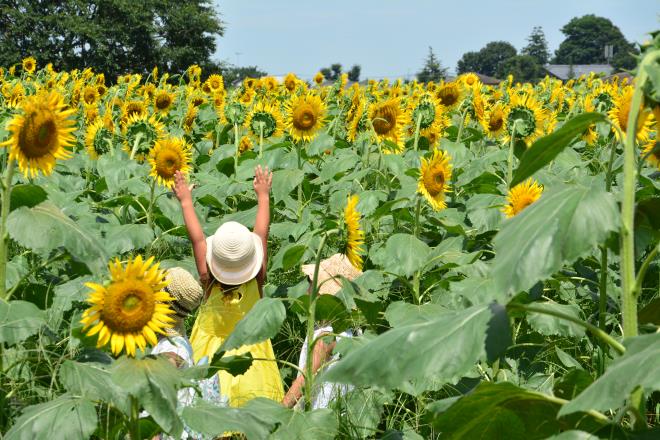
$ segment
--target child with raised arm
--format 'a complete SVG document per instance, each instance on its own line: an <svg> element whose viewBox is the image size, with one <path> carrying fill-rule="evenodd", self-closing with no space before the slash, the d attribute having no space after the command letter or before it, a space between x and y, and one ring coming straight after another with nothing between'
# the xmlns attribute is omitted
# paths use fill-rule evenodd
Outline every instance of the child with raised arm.
<svg viewBox="0 0 660 440"><path fill-rule="evenodd" d="M206 293L206 302L202 305L191 334L191 342L195 361L207 356L210 360L235 326L249 311L260 298L266 277L267 255L267 241L270 219L270 190L272 182L272 172L259 166L255 170L253 185L257 198L257 213L253 232L239 223L231 221L223 223L212 236L206 238L194 210L191 192L192 187L187 184L183 175L176 171L174 191L181 204L184 219L193 248L193 252L198 272ZM228 356L249 353L256 359L247 372L238 376L232 376L223 370L219 372L221 394L227 398L230 406L237 407L256 397L266 397L280 402L284 396L283 385L270 340L246 346L226 352Z"/></svg>

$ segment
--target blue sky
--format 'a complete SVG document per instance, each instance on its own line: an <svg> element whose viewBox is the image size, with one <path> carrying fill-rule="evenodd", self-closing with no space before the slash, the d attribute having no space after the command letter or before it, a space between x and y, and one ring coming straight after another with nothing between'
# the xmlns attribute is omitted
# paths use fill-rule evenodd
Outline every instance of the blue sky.
<svg viewBox="0 0 660 440"><path fill-rule="evenodd" d="M353 63L362 65L362 77L395 77L413 75L421 67L431 45L444 66L453 71L463 53L478 50L490 41L501 40L510 42L519 50L526 45L526 39L534 26L542 26L552 53L564 38L560 28L573 17L591 13L608 18L619 27L629 41L643 41L647 32L660 28L660 0L458 0L351 0L327 0L323 2L310 0L213 0L226 24L225 36L218 40L216 58L240 65L256 65L272 75L284 75L291 70L304 78L310 78L322 67L338 61L347 70Z"/></svg>

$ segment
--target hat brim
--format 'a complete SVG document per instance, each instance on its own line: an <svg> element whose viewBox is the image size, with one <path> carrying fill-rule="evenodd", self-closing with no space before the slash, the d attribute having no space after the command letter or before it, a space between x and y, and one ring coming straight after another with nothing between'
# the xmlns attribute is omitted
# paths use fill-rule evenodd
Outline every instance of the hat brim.
<svg viewBox="0 0 660 440"><path fill-rule="evenodd" d="M262 242L258 234L252 233L252 237L254 241L255 249L254 255L250 262L243 267L238 269L230 270L221 267L212 259L212 244L211 239L213 236L207 237L206 242L207 246L206 253L206 260L208 268L215 279L224 284L231 285L240 285L256 277L262 267L264 255Z"/></svg>

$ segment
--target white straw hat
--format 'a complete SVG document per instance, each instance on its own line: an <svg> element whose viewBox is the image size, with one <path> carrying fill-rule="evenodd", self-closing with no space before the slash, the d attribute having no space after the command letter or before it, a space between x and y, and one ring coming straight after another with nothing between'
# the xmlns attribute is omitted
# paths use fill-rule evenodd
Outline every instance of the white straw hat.
<svg viewBox="0 0 660 440"><path fill-rule="evenodd" d="M319 294L335 294L342 288L340 276L352 281L363 273L354 267L344 255L339 253L321 261L319 266L318 281L320 285ZM311 283L312 282L315 268L315 264L306 264L301 267L303 273L307 275Z"/></svg>
<svg viewBox="0 0 660 440"><path fill-rule="evenodd" d="M169 284L164 288L175 300L170 304L179 318L185 318L195 310L201 302L203 295L203 289L192 274L186 270L180 267L172 267L166 271L166 278Z"/></svg>
<svg viewBox="0 0 660 440"><path fill-rule="evenodd" d="M262 267L263 257L263 249L260 237L241 224L233 221L229 221L221 225L212 236L207 238L206 262L214 278L222 283L229 285L240 285L256 277Z"/></svg>

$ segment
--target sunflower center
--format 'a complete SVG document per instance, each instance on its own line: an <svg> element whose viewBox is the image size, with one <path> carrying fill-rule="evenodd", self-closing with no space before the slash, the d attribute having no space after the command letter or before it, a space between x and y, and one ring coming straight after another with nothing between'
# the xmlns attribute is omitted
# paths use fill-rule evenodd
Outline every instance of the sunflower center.
<svg viewBox="0 0 660 440"><path fill-rule="evenodd" d="M19 148L28 159L36 159L52 153L57 148L57 125L51 112L42 110L38 110L26 116L23 128L19 135L18 142Z"/></svg>
<svg viewBox="0 0 660 440"><path fill-rule="evenodd" d="M301 130L308 130L315 126L316 120L316 115L312 106L306 103L303 103L293 110L293 125L296 129Z"/></svg>
<svg viewBox="0 0 660 440"><path fill-rule="evenodd" d="M169 179L173 178L176 170L180 169L182 161L181 157L174 151L169 150L165 150L159 154L156 160L156 171L161 178Z"/></svg>
<svg viewBox="0 0 660 440"><path fill-rule="evenodd" d="M171 98L166 94L162 94L157 97L155 102L156 106L159 110L163 110L168 108L172 102Z"/></svg>
<svg viewBox="0 0 660 440"><path fill-rule="evenodd" d="M388 106L380 109L376 112L372 121L373 126L376 133L380 135L385 135L389 133L396 125L396 113L394 109Z"/></svg>
<svg viewBox="0 0 660 440"><path fill-rule="evenodd" d="M490 132L495 132L499 131L502 127L504 123L504 121L501 114L496 114L490 116L488 127Z"/></svg>
<svg viewBox="0 0 660 440"><path fill-rule="evenodd" d="M450 107L454 105L458 101L459 95L458 91L453 87L445 87L439 91L438 95L438 99L440 100L443 105Z"/></svg>
<svg viewBox="0 0 660 440"><path fill-rule="evenodd" d="M111 331L122 333L139 332L147 325L152 318L155 310L155 306L154 293L149 285L140 280L124 280L111 285L107 290L104 296L104 307L101 312L101 319Z"/></svg>
<svg viewBox="0 0 660 440"><path fill-rule="evenodd" d="M440 169L432 169L424 175L424 185L429 194L434 197L444 191L444 187L445 181L446 181L444 171Z"/></svg>

